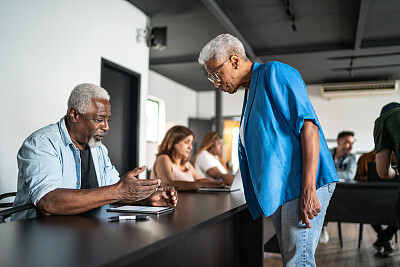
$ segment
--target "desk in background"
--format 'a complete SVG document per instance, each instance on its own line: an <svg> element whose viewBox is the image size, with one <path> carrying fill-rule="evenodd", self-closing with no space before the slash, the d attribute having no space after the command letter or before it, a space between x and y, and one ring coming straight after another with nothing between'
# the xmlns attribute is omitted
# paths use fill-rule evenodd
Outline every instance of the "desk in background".
<svg viewBox="0 0 400 267"><path fill-rule="evenodd" d="M325 219L327 221L338 222L338 228L340 245L342 248L343 244L341 230L341 222L356 223L360 223L358 243L358 248L360 248L363 231L363 224L386 225L397 226L394 209L396 202L398 187L398 183L380 182L361 182L353 181L351 182L339 182L336 187L335 191L330 202Z"/></svg>
<svg viewBox="0 0 400 267"><path fill-rule="evenodd" d="M174 212L158 215L151 215L149 221L134 221L108 222L107 218L118 213L105 212L107 206L96 209L81 215L71 216L46 216L36 219L6 223L0 225L0 266L124 266L128 265L145 266L263 266L262 219L253 220L250 215L242 191L230 193L179 193L179 202Z"/></svg>
<svg viewBox="0 0 400 267"><path fill-rule="evenodd" d="M337 185L328 207L325 221L341 222L390 225L397 226L394 209L396 201L398 185L395 183L385 183L355 182L339 182Z"/></svg>

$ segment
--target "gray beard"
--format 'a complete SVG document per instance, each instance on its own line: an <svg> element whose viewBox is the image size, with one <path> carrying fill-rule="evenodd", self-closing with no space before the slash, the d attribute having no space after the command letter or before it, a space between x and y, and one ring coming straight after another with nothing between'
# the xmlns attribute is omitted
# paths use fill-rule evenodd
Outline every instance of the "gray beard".
<svg viewBox="0 0 400 267"><path fill-rule="evenodd" d="M98 147L101 143L101 141L97 141L94 136L89 140L88 145L91 149L92 148Z"/></svg>

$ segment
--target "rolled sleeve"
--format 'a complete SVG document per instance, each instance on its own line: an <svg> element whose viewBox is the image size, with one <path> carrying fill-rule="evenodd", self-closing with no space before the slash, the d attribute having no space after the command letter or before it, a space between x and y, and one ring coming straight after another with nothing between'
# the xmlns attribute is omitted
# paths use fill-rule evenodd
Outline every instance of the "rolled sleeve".
<svg viewBox="0 0 400 267"><path fill-rule="evenodd" d="M62 174L62 165L60 162L60 157L55 148L48 139L34 138L25 141L19 152L17 157L19 169L19 179L21 179L24 187L26 187L26 191L29 195L30 200L36 205L39 200L49 192L61 187L63 179Z"/></svg>
<svg viewBox="0 0 400 267"><path fill-rule="evenodd" d="M268 88L274 104L296 135L299 136L305 120L310 120L320 128L320 125L315 112L309 99L308 96L305 85L298 71L287 65L277 62L271 65L271 73Z"/></svg>
<svg viewBox="0 0 400 267"><path fill-rule="evenodd" d="M318 120L312 115L308 114L309 115L301 115L297 118L296 122L295 133L299 136L301 132L301 130L304 124L305 120L309 120L313 122L319 128L320 128Z"/></svg>

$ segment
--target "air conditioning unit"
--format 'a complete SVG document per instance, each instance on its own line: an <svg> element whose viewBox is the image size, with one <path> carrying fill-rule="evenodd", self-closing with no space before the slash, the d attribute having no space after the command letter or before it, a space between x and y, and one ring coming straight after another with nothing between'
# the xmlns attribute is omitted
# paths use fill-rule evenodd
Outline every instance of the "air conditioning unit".
<svg viewBox="0 0 400 267"><path fill-rule="evenodd" d="M322 97L327 98L345 97L358 96L366 96L383 95L394 94L398 89L398 81L376 81L374 82L361 82L339 83L323 84L321 87L321 93Z"/></svg>

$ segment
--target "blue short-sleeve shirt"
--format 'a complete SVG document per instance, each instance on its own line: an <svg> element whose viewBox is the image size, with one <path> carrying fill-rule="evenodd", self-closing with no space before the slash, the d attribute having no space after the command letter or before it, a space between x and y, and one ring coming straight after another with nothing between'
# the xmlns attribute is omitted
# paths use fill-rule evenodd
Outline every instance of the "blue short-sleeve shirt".
<svg viewBox="0 0 400 267"><path fill-rule="evenodd" d="M302 186L302 156L300 138L300 134L305 120L310 120L319 127L319 136L320 146L319 161L316 182L316 189L326 184L338 181L336 170L317 116L308 97L305 85L299 73L293 68L285 64L277 62L270 62L263 64L254 62L250 87L248 91L249 96L245 95L242 116L244 147L239 138L239 156L240 166L247 204L252 215L255 218L263 214L267 216L273 214L280 205L300 197Z"/></svg>

